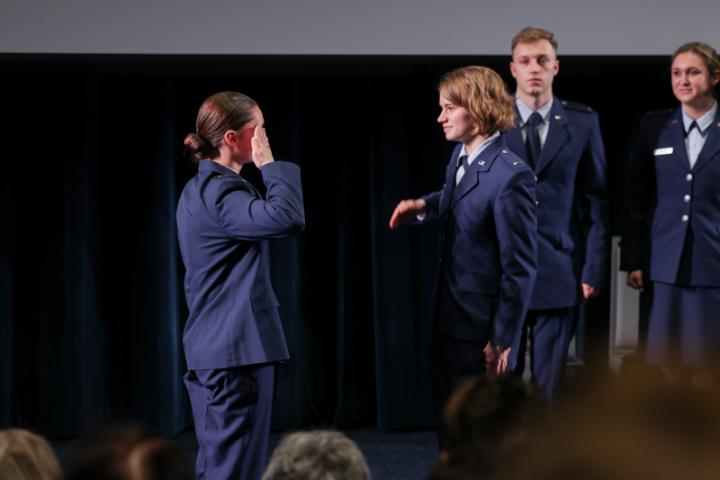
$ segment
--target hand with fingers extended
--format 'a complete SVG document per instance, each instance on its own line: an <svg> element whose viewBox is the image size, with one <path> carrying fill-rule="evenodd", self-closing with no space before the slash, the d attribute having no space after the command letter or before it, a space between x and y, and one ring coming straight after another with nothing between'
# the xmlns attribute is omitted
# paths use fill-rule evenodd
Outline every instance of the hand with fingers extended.
<svg viewBox="0 0 720 480"><path fill-rule="evenodd" d="M511 347L506 347L488 342L483 350L485 358L487 375L499 375L505 373L508 367L509 356L511 351Z"/></svg>
<svg viewBox="0 0 720 480"><path fill-rule="evenodd" d="M259 124L255 126L253 138L251 140L253 163L259 168L274 161L273 155L269 143L264 127Z"/></svg>
<svg viewBox="0 0 720 480"><path fill-rule="evenodd" d="M394 229L403 224L416 220L418 215L422 215L426 213L426 203L424 199L409 199L399 202L394 211L389 222L389 228Z"/></svg>

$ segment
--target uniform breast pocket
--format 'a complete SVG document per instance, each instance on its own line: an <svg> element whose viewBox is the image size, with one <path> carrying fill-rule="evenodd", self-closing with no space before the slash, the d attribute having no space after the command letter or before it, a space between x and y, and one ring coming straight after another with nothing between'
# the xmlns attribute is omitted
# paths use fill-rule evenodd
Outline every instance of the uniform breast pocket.
<svg viewBox="0 0 720 480"><path fill-rule="evenodd" d="M499 281L497 278L474 272L468 272L458 275L458 286L461 291L467 293L474 293L488 295L498 295L499 289Z"/></svg>

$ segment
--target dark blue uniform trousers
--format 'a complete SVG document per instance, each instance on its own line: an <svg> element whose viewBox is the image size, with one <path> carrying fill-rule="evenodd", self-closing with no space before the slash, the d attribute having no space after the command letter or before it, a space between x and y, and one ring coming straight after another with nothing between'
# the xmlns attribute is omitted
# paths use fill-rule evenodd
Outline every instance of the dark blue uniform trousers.
<svg viewBox="0 0 720 480"><path fill-rule="evenodd" d="M442 322L449 322L467 315L449 293L443 282L440 282L436 292L437 309L433 327L430 349L430 372L438 432L438 442L441 449L445 447L445 440L443 434L443 411L446 404L453 391L469 378L486 373L485 359L483 350L490 336L490 326L486 326L485 331L480 333L481 341L469 341L452 337L442 333Z"/></svg>
<svg viewBox="0 0 720 480"><path fill-rule="evenodd" d="M521 376L525 366L525 349L528 333L530 337L531 353L530 357L532 378L537 387L542 391L551 406L556 397L564 373L567 360L568 348L576 317L577 307L528 311L526 318L522 336L518 348L514 371Z"/></svg>
<svg viewBox="0 0 720 480"><path fill-rule="evenodd" d="M192 370L186 373L185 382L190 398L199 450L196 462L196 472L198 479L216 480L233 479L251 480L260 479L267 464L268 446L274 383L275 364L258 365L224 369Z"/></svg>

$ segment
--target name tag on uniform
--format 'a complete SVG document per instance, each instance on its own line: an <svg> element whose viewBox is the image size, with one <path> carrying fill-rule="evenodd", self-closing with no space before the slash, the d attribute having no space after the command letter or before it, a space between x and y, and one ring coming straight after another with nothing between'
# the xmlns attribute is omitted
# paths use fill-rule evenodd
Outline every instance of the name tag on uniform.
<svg viewBox="0 0 720 480"><path fill-rule="evenodd" d="M657 156L668 155L673 153L673 147L666 147L662 148L658 148L654 150L654 155Z"/></svg>

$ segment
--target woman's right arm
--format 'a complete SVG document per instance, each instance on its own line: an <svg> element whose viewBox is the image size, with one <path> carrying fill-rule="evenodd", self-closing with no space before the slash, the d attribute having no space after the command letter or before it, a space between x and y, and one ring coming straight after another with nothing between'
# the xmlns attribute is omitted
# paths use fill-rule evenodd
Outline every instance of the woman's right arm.
<svg viewBox="0 0 720 480"><path fill-rule="evenodd" d="M655 180L654 169L654 160L650 143L651 136L648 131L650 122L649 117L645 116L641 123L635 146L632 150L626 167L624 189L624 204L621 228L621 250L620 269L628 272L627 283L630 287L637 289L643 289L643 271L647 262L646 253L651 217L651 198Z"/></svg>
<svg viewBox="0 0 720 480"><path fill-rule="evenodd" d="M242 240L256 240L282 238L298 233L303 230L305 223L304 206L299 167L293 163L274 161L262 166L261 171L267 190L265 199L260 198L249 185L235 178L218 177L212 181L219 182L210 194L214 197L214 205L219 221L229 236Z"/></svg>
<svg viewBox="0 0 720 480"><path fill-rule="evenodd" d="M220 222L230 236L243 240L255 240L281 238L296 234L303 230L305 224L303 199L299 166L289 163L275 161L265 130L259 123L255 128L251 141L253 162L261 172L267 190L265 199L259 198L253 188L246 184L244 180L232 179L225 179L216 195L215 204Z"/></svg>

